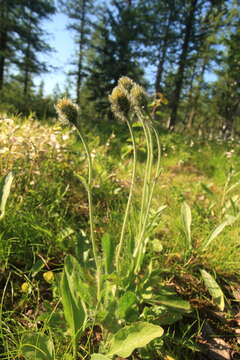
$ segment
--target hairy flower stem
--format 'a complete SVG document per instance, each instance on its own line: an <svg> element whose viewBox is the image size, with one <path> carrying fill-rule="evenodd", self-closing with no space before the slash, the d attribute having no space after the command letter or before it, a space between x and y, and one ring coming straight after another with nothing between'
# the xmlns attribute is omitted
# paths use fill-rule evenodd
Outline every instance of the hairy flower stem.
<svg viewBox="0 0 240 360"><path fill-rule="evenodd" d="M123 247L124 235L125 234L127 221L130 209L131 202L132 200L133 190L135 182L136 172L136 163L137 157L136 144L134 135L131 123L128 118L127 120L126 118L126 122L128 126L131 137L133 148L133 166L132 171L131 184L126 208L122 227L121 231L120 240L117 248L116 257L116 268L118 273L120 270L119 262L120 260L120 255Z"/></svg>
<svg viewBox="0 0 240 360"><path fill-rule="evenodd" d="M158 178L160 173L160 169L161 151L159 138L156 130L151 123L152 120L150 116L150 122L144 126L146 126L146 132L148 136L149 142L149 149L150 155L149 153L150 159L149 168L147 169L147 173L148 185L146 197L146 206L144 209L141 227L141 231L139 235L137 246L135 253L136 262L135 263L135 274L140 270L142 255L143 250L144 252L144 244L147 225L153 196L155 186L157 178ZM157 146L157 162L156 166L155 175L152 181L151 180L152 171L153 165L153 136L152 131L154 134Z"/></svg>
<svg viewBox="0 0 240 360"><path fill-rule="evenodd" d="M92 194L92 161L90 152L87 144L83 136L81 131L80 126L76 126L79 135L85 150L87 156L88 166L88 183L86 187L87 194L88 196L89 214L90 234L93 252L94 259L96 266L97 274L96 272L97 288L97 297L98 301L100 300L101 282L101 263L98 257L98 252L95 238L93 222L93 215Z"/></svg>
<svg viewBox="0 0 240 360"><path fill-rule="evenodd" d="M147 158L145 170L144 179L143 189L142 194L141 207L139 221L139 234L140 234L142 230L142 226L143 222L144 211L146 207L146 206L148 194L149 171L151 155L150 143L149 134L146 127L145 120L141 117L139 115L140 120L142 124L146 141L147 149Z"/></svg>
<svg viewBox="0 0 240 360"><path fill-rule="evenodd" d="M160 167L161 161L161 147L159 139L159 136L154 126L152 126L152 127L155 137L157 145L157 162L155 175L154 182L154 187L155 185L157 180L159 176L161 171Z"/></svg>

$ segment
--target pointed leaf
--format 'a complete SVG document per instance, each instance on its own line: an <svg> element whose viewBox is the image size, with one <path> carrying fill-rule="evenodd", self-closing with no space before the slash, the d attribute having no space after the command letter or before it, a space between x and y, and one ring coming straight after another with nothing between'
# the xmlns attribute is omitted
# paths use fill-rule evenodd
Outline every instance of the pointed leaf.
<svg viewBox="0 0 240 360"><path fill-rule="evenodd" d="M218 226L215 229L211 234L207 240L203 245L202 248L203 250L207 248L214 239L223 231L225 227L231 225L237 220L239 216L233 217L235 216L229 216L227 219Z"/></svg>
<svg viewBox="0 0 240 360"><path fill-rule="evenodd" d="M113 336L108 354L105 355L110 356L116 355L125 358L131 355L136 348L140 348L145 346L154 339L162 336L164 331L161 327L147 322L136 322L129 326L127 326L121 329L115 334Z"/></svg>
<svg viewBox="0 0 240 360"><path fill-rule="evenodd" d="M188 245L189 249L193 248L192 247L191 238L191 223L192 221L191 210L189 206L185 201L182 205L181 210L182 221L183 223L185 235Z"/></svg>
<svg viewBox="0 0 240 360"><path fill-rule="evenodd" d="M224 309L224 295L220 287L212 276L206 271L202 269L200 272L203 279L205 285L212 297L214 302L218 307L222 312Z"/></svg>

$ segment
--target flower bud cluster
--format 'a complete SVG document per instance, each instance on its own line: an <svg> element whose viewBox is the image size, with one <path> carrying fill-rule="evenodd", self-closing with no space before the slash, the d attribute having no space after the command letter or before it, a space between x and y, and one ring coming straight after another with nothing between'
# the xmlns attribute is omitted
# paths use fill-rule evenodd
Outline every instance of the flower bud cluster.
<svg viewBox="0 0 240 360"><path fill-rule="evenodd" d="M147 109L148 101L148 97L146 93L142 87L137 84L130 78L124 76L119 79L118 84L113 90L111 95L109 97L110 103L111 101L112 110L115 114L115 115L124 120L128 115L131 108L137 110L137 111Z"/></svg>

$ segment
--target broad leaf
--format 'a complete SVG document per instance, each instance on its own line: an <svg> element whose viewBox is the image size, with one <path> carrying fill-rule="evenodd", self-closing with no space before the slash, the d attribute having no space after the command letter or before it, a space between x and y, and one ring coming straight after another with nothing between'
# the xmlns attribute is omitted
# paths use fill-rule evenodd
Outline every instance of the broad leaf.
<svg viewBox="0 0 240 360"><path fill-rule="evenodd" d="M71 331L71 336L77 339L77 336L81 334L81 332L84 328L85 323L86 319L86 314L84 304L78 293L78 284L76 280L76 274L74 270L74 266L72 266L71 259L73 257L67 257L66 262L65 260L65 265L60 284L60 288L61 298L63 306L64 311L64 315Z"/></svg>
<svg viewBox="0 0 240 360"><path fill-rule="evenodd" d="M29 333L24 335L22 340L21 351L23 355L26 360L53 360L54 358L54 346L52 341L50 337L44 334L40 333Z"/></svg>
<svg viewBox="0 0 240 360"><path fill-rule="evenodd" d="M222 312L224 309L224 295L221 289L215 280L208 272L204 270L200 270L201 275L203 279L205 285L212 297L214 302Z"/></svg>
<svg viewBox="0 0 240 360"><path fill-rule="evenodd" d="M136 348L140 348L145 346L154 339L162 336L164 331L160 326L156 325L146 322L136 322L129 326L127 326L121 329L115 334L114 334L111 342L109 352L105 355L109 356L117 355L121 357L125 358L131 355Z"/></svg>
<svg viewBox="0 0 240 360"><path fill-rule="evenodd" d="M1 199L0 208L0 219L4 217L5 211L6 203L9 196L12 183L13 179L13 176L11 171L5 178L4 181L3 186L0 192L0 201Z"/></svg>
<svg viewBox="0 0 240 360"><path fill-rule="evenodd" d="M191 223L192 221L191 210L189 206L185 201L182 205L181 210L182 221L183 223L185 236L187 241L188 247L190 249L192 248L191 237Z"/></svg>

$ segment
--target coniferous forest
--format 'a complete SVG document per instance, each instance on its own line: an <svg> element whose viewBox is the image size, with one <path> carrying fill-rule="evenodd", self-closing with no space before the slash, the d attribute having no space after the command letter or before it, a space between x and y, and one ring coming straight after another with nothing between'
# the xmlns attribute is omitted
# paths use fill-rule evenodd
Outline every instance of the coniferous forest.
<svg viewBox="0 0 240 360"><path fill-rule="evenodd" d="M240 61L240 0L0 0L0 360L229 360L240 359ZM65 32L73 39L74 47L66 67L58 68L50 60L58 56L48 24L55 21L60 15L66 18ZM57 74L52 92L48 92L47 74ZM59 84L59 70L65 77L65 84ZM61 50L68 49L63 40Z"/></svg>
<svg viewBox="0 0 240 360"><path fill-rule="evenodd" d="M218 132L224 136L238 132L239 110L239 0L217 1L204 0L190 1L179 0L167 1L126 1L94 1L66 0L54 1L46 0L26 1L2 0L0 7L0 75L1 109L26 114L34 112L41 118L54 115L53 102L64 94L56 92L50 96L45 97L43 91L44 84L34 87L34 77L47 72L55 72L41 58L42 54L51 52L54 57L54 48L49 48L44 22L58 12L66 13L69 19L66 31L71 32L75 42L75 52L72 56L71 70L67 74L65 93L69 92L76 102L82 106L82 111L96 123L110 118L107 97L121 76L128 76L145 86L152 96L158 100L162 93L166 101L161 113L156 114L167 128L196 129L200 132ZM89 110L89 100L92 104Z"/></svg>

